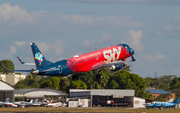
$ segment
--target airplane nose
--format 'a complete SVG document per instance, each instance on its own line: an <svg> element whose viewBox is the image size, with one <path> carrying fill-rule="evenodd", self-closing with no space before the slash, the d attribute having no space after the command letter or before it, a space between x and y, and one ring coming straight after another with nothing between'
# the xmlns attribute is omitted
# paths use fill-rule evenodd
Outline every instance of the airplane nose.
<svg viewBox="0 0 180 113"><path fill-rule="evenodd" d="M133 51L135 50L131 48L129 52L131 56L132 55L136 52Z"/></svg>

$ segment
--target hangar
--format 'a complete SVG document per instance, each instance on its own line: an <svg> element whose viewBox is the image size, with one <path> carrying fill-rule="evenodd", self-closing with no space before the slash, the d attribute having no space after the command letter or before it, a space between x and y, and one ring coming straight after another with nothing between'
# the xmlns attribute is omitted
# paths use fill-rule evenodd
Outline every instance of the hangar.
<svg viewBox="0 0 180 113"><path fill-rule="evenodd" d="M135 90L117 89L93 89L89 90L75 89L70 89L69 94L70 92L70 98L71 98L69 102L69 108L71 105L75 106L75 103L77 104L81 104L87 106L87 104L89 104L88 107L101 106L118 106L125 107L142 108L146 106L142 105L145 103L145 99L139 98L140 97L135 97ZM73 102L73 98L79 98L77 102ZM84 103L83 99L89 99L88 103L87 100ZM80 106L78 105L77 105L76 106Z"/></svg>
<svg viewBox="0 0 180 113"><path fill-rule="evenodd" d="M30 89L19 89L15 90L15 97L26 97L27 99L30 98L49 98L49 97L53 98L53 100L61 99L62 98L67 96L67 94L60 90L52 89L38 88L34 88Z"/></svg>
<svg viewBox="0 0 180 113"><path fill-rule="evenodd" d="M0 90L0 101L4 102L6 98L10 98L9 99L10 102L14 102L14 87L7 83L1 80L0 81L0 87L1 85Z"/></svg>

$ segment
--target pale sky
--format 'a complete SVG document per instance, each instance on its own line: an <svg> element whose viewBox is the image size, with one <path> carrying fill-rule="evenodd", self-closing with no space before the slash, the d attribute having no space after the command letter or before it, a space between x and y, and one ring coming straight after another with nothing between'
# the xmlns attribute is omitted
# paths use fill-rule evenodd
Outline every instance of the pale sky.
<svg viewBox="0 0 180 113"><path fill-rule="evenodd" d="M74 56L74 55L86 53L95 50L95 48L99 49L117 44L126 43L136 51L134 57L137 61L129 63L132 72L142 77L154 77L156 72L158 77L164 75L175 75L180 77L180 51L179 47L180 43L180 0L105 0L0 0L0 42L1 46L0 51L0 60L7 59L12 60L15 66L15 69L28 69L35 68L35 66L24 66L20 64L16 57L19 56L23 61L30 62L34 62L30 46L30 42L35 42L46 58L51 61L57 61Z"/></svg>

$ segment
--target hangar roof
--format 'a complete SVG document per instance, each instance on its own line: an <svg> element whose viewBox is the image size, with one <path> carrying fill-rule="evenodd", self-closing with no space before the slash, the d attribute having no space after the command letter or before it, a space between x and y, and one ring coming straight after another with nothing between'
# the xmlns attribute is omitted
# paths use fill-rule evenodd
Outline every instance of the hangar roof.
<svg viewBox="0 0 180 113"><path fill-rule="evenodd" d="M1 85L0 90L14 90L14 87L7 83L1 80L0 81L0 87Z"/></svg>
<svg viewBox="0 0 180 113"><path fill-rule="evenodd" d="M135 91L133 90L119 89L91 89L91 95L116 95L129 96L134 96L135 95Z"/></svg>
<svg viewBox="0 0 180 113"><path fill-rule="evenodd" d="M30 89L18 89L14 91L16 92L14 92L16 95L20 94L26 96L37 96L52 95L59 95L66 96L67 94L60 90L52 89L38 88L34 88Z"/></svg>
<svg viewBox="0 0 180 113"><path fill-rule="evenodd" d="M162 90L149 89L145 90L145 92L148 91L150 91L151 94L172 94L172 93Z"/></svg>
<svg viewBox="0 0 180 113"><path fill-rule="evenodd" d="M70 97L76 97L89 96L93 95L96 96L94 95L108 96L108 95L111 96L111 95L116 96L133 96L135 95L135 91L133 90L119 89L93 89L89 90L77 89L71 89L69 90L70 94Z"/></svg>

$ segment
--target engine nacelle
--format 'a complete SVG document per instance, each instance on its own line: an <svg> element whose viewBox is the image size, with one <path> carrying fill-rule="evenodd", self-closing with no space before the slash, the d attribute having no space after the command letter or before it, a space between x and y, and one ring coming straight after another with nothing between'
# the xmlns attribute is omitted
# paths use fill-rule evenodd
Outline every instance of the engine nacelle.
<svg viewBox="0 0 180 113"><path fill-rule="evenodd" d="M109 70L114 71L116 70L116 66L115 65L111 65L109 68Z"/></svg>
<svg viewBox="0 0 180 113"><path fill-rule="evenodd" d="M126 66L122 63L120 64L111 65L109 68L109 70L114 71L116 71L121 69Z"/></svg>

